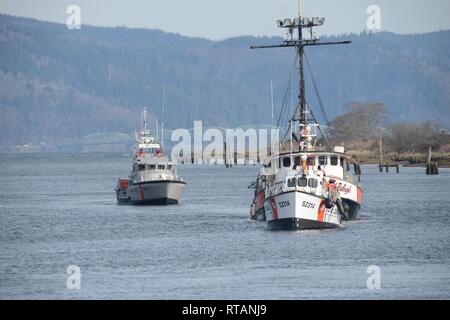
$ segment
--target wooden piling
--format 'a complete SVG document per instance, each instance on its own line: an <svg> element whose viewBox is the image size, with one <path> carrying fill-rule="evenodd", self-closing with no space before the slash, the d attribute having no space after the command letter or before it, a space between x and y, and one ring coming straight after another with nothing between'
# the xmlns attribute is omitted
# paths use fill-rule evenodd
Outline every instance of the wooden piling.
<svg viewBox="0 0 450 320"><path fill-rule="evenodd" d="M383 173L383 154L382 139L382 135L380 134L378 138L379 154L379 172L382 173Z"/></svg>
<svg viewBox="0 0 450 320"><path fill-rule="evenodd" d="M385 169L386 173L389 173L389 169L390 167L395 168L397 173L399 173L400 172L399 165L398 163L394 164L392 164L384 163L383 152L383 143L382 136L381 133L378 137L379 158L379 165L378 165L380 174L381 172L382 174Z"/></svg>
<svg viewBox="0 0 450 320"><path fill-rule="evenodd" d="M427 175L438 175L439 173L437 162L432 163L432 149L430 145L429 149L427 161L426 172Z"/></svg>

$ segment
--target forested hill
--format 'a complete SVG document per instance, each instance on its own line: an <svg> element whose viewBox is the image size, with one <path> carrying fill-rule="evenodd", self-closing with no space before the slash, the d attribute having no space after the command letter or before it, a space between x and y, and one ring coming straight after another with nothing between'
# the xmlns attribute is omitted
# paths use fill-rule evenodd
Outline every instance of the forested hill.
<svg viewBox="0 0 450 320"><path fill-rule="evenodd" d="M145 105L161 119L162 91L164 87L166 99L165 118L166 127L173 128L181 127L192 128L194 120L203 120L205 126L234 127L251 124L270 124L270 80L274 81L275 101L275 115L280 109L294 59L294 52L288 49L249 50L251 44L280 43L281 38L242 37L216 41L194 38L153 30L83 26L80 30L69 30L63 25L4 15L0 16L0 146L29 142L74 141L87 134L98 132L132 132L138 123L139 110ZM432 119L450 128L450 30L420 35L399 35L386 33L351 35L327 38L331 40L352 39L352 45L312 48L307 48L307 54L329 119L343 112L346 104L351 101L379 101L385 104L392 120L422 121ZM310 105L317 106L316 99L309 81L307 86Z"/></svg>

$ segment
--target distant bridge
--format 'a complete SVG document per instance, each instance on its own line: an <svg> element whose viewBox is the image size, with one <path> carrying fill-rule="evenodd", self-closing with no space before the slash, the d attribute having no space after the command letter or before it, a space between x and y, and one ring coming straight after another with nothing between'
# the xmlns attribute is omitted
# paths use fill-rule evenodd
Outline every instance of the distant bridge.
<svg viewBox="0 0 450 320"><path fill-rule="evenodd" d="M80 146L93 145L102 145L109 144L107 145L126 144L134 144L136 138L132 135L123 133L115 133L117 132L110 133L107 132L103 133L96 133L84 136L80 140Z"/></svg>
<svg viewBox="0 0 450 320"><path fill-rule="evenodd" d="M74 152L82 151L84 147L85 148L100 146L126 145L131 147L135 142L135 138L133 135L129 134L113 132L104 132L100 133L96 133L87 135L81 138L78 143L66 144L61 144L56 146L59 151Z"/></svg>

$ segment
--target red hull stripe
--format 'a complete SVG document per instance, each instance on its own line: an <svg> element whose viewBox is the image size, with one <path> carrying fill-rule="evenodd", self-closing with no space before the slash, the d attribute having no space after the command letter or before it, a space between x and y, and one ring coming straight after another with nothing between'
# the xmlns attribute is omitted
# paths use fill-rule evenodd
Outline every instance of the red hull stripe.
<svg viewBox="0 0 450 320"><path fill-rule="evenodd" d="M357 190L357 200L358 204L361 204L362 202L363 194L362 189L358 187Z"/></svg>
<svg viewBox="0 0 450 320"><path fill-rule="evenodd" d="M272 198L270 199L270 203L272 210L273 218L274 220L278 220L278 211L276 202L274 198Z"/></svg>
<svg viewBox="0 0 450 320"><path fill-rule="evenodd" d="M139 186L140 198L140 199L142 202L145 198L144 193L142 186Z"/></svg>
<svg viewBox="0 0 450 320"><path fill-rule="evenodd" d="M255 200L256 208L256 210L258 210L263 207L264 207L264 201L265 195L264 191L262 192L260 192L257 196Z"/></svg>
<svg viewBox="0 0 450 320"><path fill-rule="evenodd" d="M325 217L326 208L325 206L325 202L326 201L322 200L320 206L319 205L318 216L318 221L319 221L323 222Z"/></svg>

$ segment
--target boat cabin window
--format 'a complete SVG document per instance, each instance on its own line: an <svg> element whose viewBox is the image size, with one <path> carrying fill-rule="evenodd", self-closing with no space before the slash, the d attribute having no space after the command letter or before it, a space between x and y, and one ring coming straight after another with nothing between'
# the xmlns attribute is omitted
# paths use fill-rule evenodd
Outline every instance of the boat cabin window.
<svg viewBox="0 0 450 320"><path fill-rule="evenodd" d="M158 167L158 169L163 170L165 169L165 165L163 164L159 164Z"/></svg>
<svg viewBox="0 0 450 320"><path fill-rule="evenodd" d="M326 156L319 156L318 160L318 164L321 166L327 165L326 164Z"/></svg>
<svg viewBox="0 0 450 320"><path fill-rule="evenodd" d="M340 157L340 166L343 167L344 167L344 158Z"/></svg>
<svg viewBox="0 0 450 320"><path fill-rule="evenodd" d="M297 156L297 157L294 158L294 169L301 165L301 158Z"/></svg>
<svg viewBox="0 0 450 320"><path fill-rule="evenodd" d="M289 179L287 183L289 188L292 188L296 186L296 179L294 178L290 179Z"/></svg>
<svg viewBox="0 0 450 320"><path fill-rule="evenodd" d="M308 156L307 159L307 165L310 166L314 166L315 164L315 157L313 156Z"/></svg>
<svg viewBox="0 0 450 320"><path fill-rule="evenodd" d="M148 165L147 166L147 170L155 170L156 169L156 165L152 164Z"/></svg>
<svg viewBox="0 0 450 320"><path fill-rule="evenodd" d="M338 164L339 158L336 156L331 156L330 158L331 162L330 160L332 166L337 166Z"/></svg>
<svg viewBox="0 0 450 320"><path fill-rule="evenodd" d="M301 187L306 187L307 185L307 178L299 178L298 181L298 186Z"/></svg>
<svg viewBox="0 0 450 320"><path fill-rule="evenodd" d="M138 167L139 172L140 171L144 171L146 167L144 164L139 164Z"/></svg>
<svg viewBox="0 0 450 320"><path fill-rule="evenodd" d="M290 167L291 165L291 159L288 157L284 158L283 159L283 167Z"/></svg>
<svg viewBox="0 0 450 320"><path fill-rule="evenodd" d="M308 181L308 186L311 188L317 188L318 186L318 180L313 178L310 178Z"/></svg>
<svg viewBox="0 0 450 320"><path fill-rule="evenodd" d="M172 168L172 164L168 164L170 165L167 165L167 169L171 170Z"/></svg>

